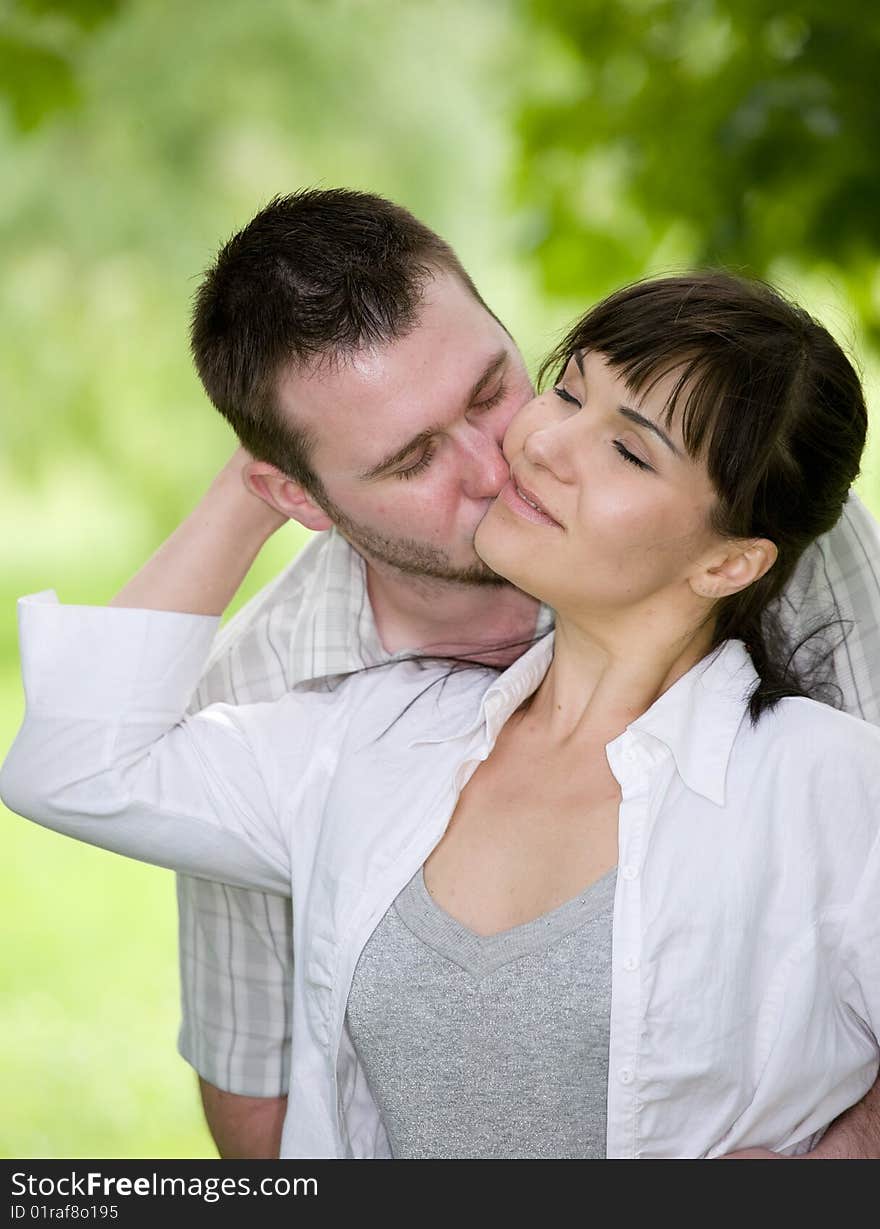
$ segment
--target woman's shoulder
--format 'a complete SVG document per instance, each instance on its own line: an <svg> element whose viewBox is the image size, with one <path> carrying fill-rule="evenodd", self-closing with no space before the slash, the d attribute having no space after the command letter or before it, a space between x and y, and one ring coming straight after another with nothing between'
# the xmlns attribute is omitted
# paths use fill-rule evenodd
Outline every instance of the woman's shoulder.
<svg viewBox="0 0 880 1229"><path fill-rule="evenodd" d="M880 747L880 727L862 719L844 710L806 696L786 696L761 717L761 723L766 720L775 737L792 738L808 735L843 743L872 748Z"/></svg>
<svg viewBox="0 0 880 1229"><path fill-rule="evenodd" d="M760 753L761 758L768 769L805 780L845 781L852 785L858 780L876 793L880 802L880 728L847 712L805 696L786 696L763 713L755 726L746 715L741 728L741 737Z"/></svg>
<svg viewBox="0 0 880 1229"><path fill-rule="evenodd" d="M880 836L880 729L830 705L801 696L782 698L753 725L746 710L740 724L726 772L726 804L757 821L759 844L766 839L768 856L805 857L807 866L817 857L828 868L836 867L841 874L852 875ZM773 844L772 833L780 837L781 843Z"/></svg>

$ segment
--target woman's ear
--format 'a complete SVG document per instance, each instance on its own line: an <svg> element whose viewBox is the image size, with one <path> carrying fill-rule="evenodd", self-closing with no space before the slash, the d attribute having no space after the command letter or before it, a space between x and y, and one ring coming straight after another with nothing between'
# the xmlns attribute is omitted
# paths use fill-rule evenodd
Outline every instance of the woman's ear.
<svg viewBox="0 0 880 1229"><path fill-rule="evenodd" d="M699 596L716 600L741 591L761 578L775 563L778 552L775 544L766 539L732 540L725 545L724 552L700 566L699 570L689 578L690 587Z"/></svg>
<svg viewBox="0 0 880 1229"><path fill-rule="evenodd" d="M294 481L270 463L255 460L243 466L242 477L250 492L282 514L297 521L309 529L318 531L332 528L333 522L312 498L302 485Z"/></svg>

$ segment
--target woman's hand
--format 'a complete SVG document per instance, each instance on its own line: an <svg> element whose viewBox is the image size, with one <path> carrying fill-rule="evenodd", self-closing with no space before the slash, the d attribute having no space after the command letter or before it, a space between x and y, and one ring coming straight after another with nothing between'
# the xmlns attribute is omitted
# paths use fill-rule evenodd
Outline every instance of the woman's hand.
<svg viewBox="0 0 880 1229"><path fill-rule="evenodd" d="M111 606L132 607L219 616L225 610L264 543L288 519L256 494L249 484L248 475L254 459L244 448L238 447L218 474L197 506L132 579L110 602Z"/></svg>

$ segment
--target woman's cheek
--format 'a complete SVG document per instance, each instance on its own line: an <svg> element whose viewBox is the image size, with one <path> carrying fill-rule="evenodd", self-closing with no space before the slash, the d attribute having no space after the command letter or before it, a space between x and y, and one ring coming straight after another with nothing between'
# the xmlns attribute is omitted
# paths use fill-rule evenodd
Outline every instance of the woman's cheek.
<svg viewBox="0 0 880 1229"><path fill-rule="evenodd" d="M522 452L525 440L530 432L545 424L546 416L546 411L542 414L542 399L538 398L516 412L509 425L503 439L503 450L509 464Z"/></svg>

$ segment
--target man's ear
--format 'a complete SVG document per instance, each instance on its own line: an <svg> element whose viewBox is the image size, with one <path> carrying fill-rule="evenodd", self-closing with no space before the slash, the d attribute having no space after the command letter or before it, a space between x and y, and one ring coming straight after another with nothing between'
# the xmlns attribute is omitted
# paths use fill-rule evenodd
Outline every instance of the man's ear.
<svg viewBox="0 0 880 1229"><path fill-rule="evenodd" d="M310 529L318 531L332 528L333 522L303 487L270 463L254 460L244 466L242 472L243 481L251 492L277 511Z"/></svg>
<svg viewBox="0 0 880 1229"><path fill-rule="evenodd" d="M765 538L728 541L720 554L701 564L699 569L688 579L692 590L699 596L716 600L740 591L759 580L775 563L778 552L775 544Z"/></svg>

